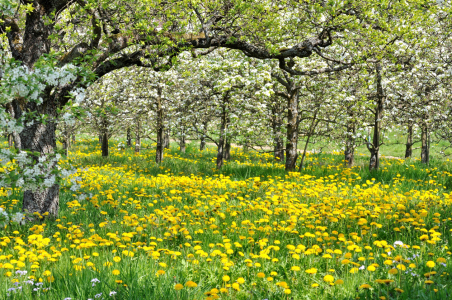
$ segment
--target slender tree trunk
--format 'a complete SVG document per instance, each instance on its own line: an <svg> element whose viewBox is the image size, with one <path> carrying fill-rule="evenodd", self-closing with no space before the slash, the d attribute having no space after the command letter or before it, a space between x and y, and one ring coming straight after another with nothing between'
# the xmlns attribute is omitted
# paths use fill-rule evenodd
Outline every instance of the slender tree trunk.
<svg viewBox="0 0 452 300"><path fill-rule="evenodd" d="M12 134L8 134L8 147L13 147L13 136Z"/></svg>
<svg viewBox="0 0 452 300"><path fill-rule="evenodd" d="M383 89L381 81L382 81L381 74L381 67L378 62L376 65L376 77L377 93L375 111L374 125L373 138L371 147L369 150L371 155L369 163L369 169L370 171L374 170L378 170L379 166L379 149L380 145L381 125L381 121L383 117L384 102L385 98Z"/></svg>
<svg viewBox="0 0 452 300"><path fill-rule="evenodd" d="M132 137L130 127L127 127L126 140L128 148L129 147L131 147L132 143Z"/></svg>
<svg viewBox="0 0 452 300"><path fill-rule="evenodd" d="M135 147L135 152L136 154L140 153L141 148L141 144L140 129L141 131L140 125L140 121L138 117L137 119L136 130Z"/></svg>
<svg viewBox="0 0 452 300"><path fill-rule="evenodd" d="M157 105L157 136L156 157L156 162L157 164L161 163L163 159L164 147L164 134L163 113L163 109L161 95L161 91L159 88L158 92Z"/></svg>
<svg viewBox="0 0 452 300"><path fill-rule="evenodd" d="M109 155L108 133L107 129L104 129L104 131L102 135L102 142L101 147L102 153L102 157L108 157Z"/></svg>
<svg viewBox="0 0 452 300"><path fill-rule="evenodd" d="M206 145L206 141L204 133L207 129L207 125L208 125L207 121L204 121L203 124L203 134L201 134L200 139L200 151L203 151L205 149Z"/></svg>
<svg viewBox="0 0 452 300"><path fill-rule="evenodd" d="M185 133L183 133L180 137L179 141L180 151L181 153L185 153L186 151L186 146Z"/></svg>
<svg viewBox="0 0 452 300"><path fill-rule="evenodd" d="M229 95L229 92L227 92L223 99L222 111L221 115L220 134L218 145L217 156L216 165L217 169L221 169L222 166L224 161L224 156L225 136L226 132L227 114L226 108Z"/></svg>
<svg viewBox="0 0 452 300"><path fill-rule="evenodd" d="M77 134L73 133L71 135L72 144L74 144L76 141L76 135Z"/></svg>
<svg viewBox="0 0 452 300"><path fill-rule="evenodd" d="M421 162L425 164L428 164L429 162L429 137L428 126L426 122L424 121L422 121L421 128Z"/></svg>
<svg viewBox="0 0 452 300"><path fill-rule="evenodd" d="M346 128L347 126L347 132L345 150L345 154L344 152L345 158L345 165L350 168L353 166L354 162L355 139L355 123L349 122L348 122Z"/></svg>
<svg viewBox="0 0 452 300"><path fill-rule="evenodd" d="M230 123L230 118L228 113L226 112L225 137L225 143L223 156L224 160L230 160L231 156L230 152L231 150L231 140L232 136L229 134L228 134L227 130Z"/></svg>
<svg viewBox="0 0 452 300"><path fill-rule="evenodd" d="M297 150L298 138L298 91L291 91L288 100L288 114L287 131L286 152L286 156L285 171L291 171L295 170L296 163L298 156Z"/></svg>
<svg viewBox="0 0 452 300"><path fill-rule="evenodd" d="M405 158L410 158L412 155L413 137L413 125L411 124L409 124L407 130L408 128L407 136L406 149L405 154Z"/></svg>
<svg viewBox="0 0 452 300"><path fill-rule="evenodd" d="M102 144L102 139L103 135L101 134L98 135L99 144L103 145Z"/></svg>

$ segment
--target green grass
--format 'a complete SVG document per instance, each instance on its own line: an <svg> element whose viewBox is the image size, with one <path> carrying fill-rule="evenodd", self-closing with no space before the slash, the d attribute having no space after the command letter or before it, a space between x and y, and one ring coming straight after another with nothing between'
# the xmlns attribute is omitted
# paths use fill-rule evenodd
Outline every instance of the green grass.
<svg viewBox="0 0 452 300"><path fill-rule="evenodd" d="M72 192L67 181L61 185L59 220L47 219L41 223L22 226L11 224L0 235L0 264L10 263L29 274L7 276L8 269L0 269L0 299L65 299L88 299L100 294L106 299L207 299L206 292L226 287L221 277L229 275L232 283L240 276L246 279L239 292L228 286L228 294L217 293L224 299L376 299L383 296L387 299L449 299L452 294L450 255L446 246L451 244L451 209L447 194L452 190L451 167L448 161L433 159L428 167L415 160L382 159L380 171L367 171L367 156L357 155L355 168L343 168L343 156L328 153L308 154L305 167L301 173L285 174L283 164L276 162L270 154L244 153L237 148L232 151L232 157L220 171L215 168L216 149L211 147L200 153L195 143L187 145L187 153L179 153L176 144L166 151L163 163L158 165L154 163L155 149L145 140L141 154L136 156L132 148L118 152L116 140L110 143L110 157L100 157L100 146L96 140L80 140L73 148L66 163L86 170L79 174L83 179L81 191ZM376 240L386 240L390 245L398 239L411 246L419 245L420 249L396 249L391 251L405 259L417 253L415 277L401 271L395 275L389 275L384 264L386 249L374 246ZM380 265L375 272L362 271L351 275L352 265L340 263L348 251L352 262L360 262L358 257L366 257L366 267L373 261ZM14 190L10 196L3 196L0 204L10 212L20 209L21 190ZM324 250L320 255L304 254L297 260L286 246L299 244L311 250L317 244ZM444 256L447 261L446 268L437 263L431 286L425 284L426 261L435 260ZM422 229L440 232L441 241L431 244L421 241ZM252 257L270 245L279 246L279 251L269 250L279 262ZM40 248L30 244L28 239L33 233L50 239L49 244ZM44 282L37 292L24 282L30 274ZM322 279L327 273L345 281L343 285L328 286ZM319 241L304 235L322 231L337 239ZM234 264L226 270L220 256L211 256L212 250L218 250ZM342 254L333 254L333 260L321 258L328 248L341 249ZM176 283L185 284L190 279L198 285L194 288L184 287L180 292L173 289ZM387 286L374 283L377 278L389 278L395 281ZM285 281L292 293L288 295L274 283ZM272 271L277 273L272 282L256 276L260 271L268 277ZM7 290L15 287L16 280L24 291L15 293ZM199 245L208 257L197 255L194 245ZM233 253L226 255L226 238L232 245ZM350 243L357 244L363 252L349 250ZM309 275L304 271L313 267L319 269L317 274ZM245 257L262 266L246 266ZM417 226L406 220L406 213L415 218ZM292 229L285 230L291 223L291 216L298 220ZM53 283L43 274L48 269L54 278ZM25 267L17 267L16 261L24 258ZM149 255L160 248L158 260ZM133 258L123 254L123 250L134 251ZM97 245L79 248L80 244L91 242ZM371 283L372 289L359 288L364 283ZM34 254L39 268L32 269ZM347 241L338 243L339 232ZM164 270L166 274L156 277L157 270ZM80 195L89 195L88 200L79 200ZM299 265L300 271L291 271L293 265ZM91 282L95 277L101 281L94 286ZM358 224L359 219L366 219L367 225ZM56 255L53 262L44 254ZM143 247L152 247L156 242L155 250L147 250ZM372 246L372 251L364 249L365 244ZM191 237L187 236L180 228L185 228ZM122 257L120 262L113 261L116 256ZM111 290L118 294L109 297ZM132 234L130 241L124 234ZM405 291L398 294L396 287ZM117 268L119 275L111 274ZM357 234L362 240L352 238ZM242 246L236 249L235 242ZM266 246L260 246L267 239ZM272 200L276 195L280 200Z"/></svg>

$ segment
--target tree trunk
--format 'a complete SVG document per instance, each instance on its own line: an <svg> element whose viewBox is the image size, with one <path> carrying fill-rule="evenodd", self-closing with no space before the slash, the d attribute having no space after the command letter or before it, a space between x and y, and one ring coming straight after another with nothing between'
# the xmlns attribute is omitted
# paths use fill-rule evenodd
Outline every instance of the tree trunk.
<svg viewBox="0 0 452 300"><path fill-rule="evenodd" d="M132 143L132 137L130 127L127 127L126 140L127 146L130 147L131 147Z"/></svg>
<svg viewBox="0 0 452 300"><path fill-rule="evenodd" d="M345 155L344 159L345 163L346 166L350 168L353 166L354 162L354 158L355 140L355 123L352 123L348 122L346 127L347 132L345 150L344 155Z"/></svg>
<svg viewBox="0 0 452 300"><path fill-rule="evenodd" d="M204 133L207 129L207 123L208 125L207 121L204 121L203 124L203 134L201 134L200 139L200 151L203 151L205 149L206 145L206 141Z"/></svg>
<svg viewBox="0 0 452 300"><path fill-rule="evenodd" d="M77 134L73 133L71 135L72 144L74 144L76 141L76 135Z"/></svg>
<svg viewBox="0 0 452 300"><path fill-rule="evenodd" d="M170 135L169 133L170 129L168 128L169 129L165 130L163 143L164 149L170 149Z"/></svg>
<svg viewBox="0 0 452 300"><path fill-rule="evenodd" d="M424 121L422 121L421 128L421 162L425 164L429 164L429 137L428 126L426 122Z"/></svg>
<svg viewBox="0 0 452 300"><path fill-rule="evenodd" d="M297 150L298 138L298 91L291 91L288 100L288 114L287 131L286 152L286 156L285 171L291 171L295 170L296 163L298 156Z"/></svg>
<svg viewBox="0 0 452 300"><path fill-rule="evenodd" d="M56 147L56 133L55 135L56 125L55 120L57 113L57 104L55 99L49 97L39 106L32 102L26 104L25 111L39 111L51 117L45 124L35 121L33 125L27 127L18 135L22 149L40 153L40 156L52 156ZM53 217L57 217L59 206L59 185L54 183L51 187L47 188L42 187L38 190L34 191L28 190L24 191L23 202L23 211L28 213L27 218L30 220L34 218L32 213L38 213L42 215L46 213ZM50 172L57 167L56 164L52 164L48 166L47 180L52 176ZM38 160L38 157L33 157L33 160ZM20 112L17 116L19 118Z"/></svg>
<svg viewBox="0 0 452 300"><path fill-rule="evenodd" d="M382 81L381 76L381 67L378 62L376 65L376 82L377 90L376 105L374 111L374 123L373 127L374 127L372 144L370 148L368 147L371 154L369 165L369 169L370 171L374 170L378 170L379 166L379 150L380 144L381 126L381 122L383 115L384 104L385 98L383 89L381 81Z"/></svg>
<svg viewBox="0 0 452 300"><path fill-rule="evenodd" d="M282 136L276 136L274 140L275 141L274 152L274 156L276 160L280 163L283 163L284 161L284 142Z"/></svg>
<svg viewBox="0 0 452 300"><path fill-rule="evenodd" d="M205 137L206 136L202 135L200 137L200 145L199 150L202 151L205 149L206 145Z"/></svg>
<svg viewBox="0 0 452 300"><path fill-rule="evenodd" d="M12 134L8 134L8 147L13 147L13 136Z"/></svg>
<svg viewBox="0 0 452 300"><path fill-rule="evenodd" d="M231 156L230 153L231 147L231 143L227 140L225 144L223 156L224 158L224 160L230 160Z"/></svg>
<svg viewBox="0 0 452 300"><path fill-rule="evenodd" d="M156 157L156 162L157 164L161 163L163 159L164 147L164 134L163 113L163 109L161 95L161 89L158 89L157 108L157 136Z"/></svg>
<svg viewBox="0 0 452 300"><path fill-rule="evenodd" d="M220 135L218 145L216 164L217 169L221 169L222 166L224 161L224 154L225 136L226 132L227 114L226 108L229 95L229 92L227 92L224 97L223 100L220 129Z"/></svg>
<svg viewBox="0 0 452 300"><path fill-rule="evenodd" d="M183 153L187 152L186 151L186 147L185 132L183 132L179 139L180 152Z"/></svg>
<svg viewBox="0 0 452 300"><path fill-rule="evenodd" d="M100 134L98 136L99 144L103 145L102 144L102 136L104 135Z"/></svg>
<svg viewBox="0 0 452 300"><path fill-rule="evenodd" d="M101 147L102 153L102 157L108 157L109 153L108 135L108 134L107 130L104 130L104 133L102 135L102 142Z"/></svg>
<svg viewBox="0 0 452 300"><path fill-rule="evenodd" d="M413 137L413 125L411 124L408 125L407 140L406 145L405 158L410 158L412 155Z"/></svg>
<svg viewBox="0 0 452 300"><path fill-rule="evenodd" d="M37 152L42 157L48 157L47 161L50 161L56 148L56 125L57 111L62 101L58 97L59 93L56 92L51 95L52 87L46 87L40 96L44 99L41 105L34 102L30 102L20 105L18 99L13 100L13 103L16 119L20 118L23 112L35 112L40 115L44 114L48 116L47 122L43 123L35 119L33 124L25 127L21 134L13 133L16 148L28 151ZM27 66L29 70L33 70L35 63L44 55L50 52L51 48L51 42L49 37L53 30L54 22L48 22L46 18L51 18L51 13L61 8L56 6L62 4L58 1L34 1L34 10L27 13L26 17L25 28L22 46L15 45L11 54L16 60L21 61L23 65ZM27 219L33 219L33 213L38 213L42 215L46 213L53 217L57 217L59 206L59 185L56 183L49 187L41 187L37 191L25 190L23 196L23 203L22 210L28 213ZM50 179L54 175L50 173L57 168L57 163L47 165L47 174L44 179ZM34 157L34 161L38 161L38 157Z"/></svg>
<svg viewBox="0 0 452 300"><path fill-rule="evenodd" d="M140 127L140 121L137 117L136 131L135 146L135 154L136 154L140 153L141 147Z"/></svg>

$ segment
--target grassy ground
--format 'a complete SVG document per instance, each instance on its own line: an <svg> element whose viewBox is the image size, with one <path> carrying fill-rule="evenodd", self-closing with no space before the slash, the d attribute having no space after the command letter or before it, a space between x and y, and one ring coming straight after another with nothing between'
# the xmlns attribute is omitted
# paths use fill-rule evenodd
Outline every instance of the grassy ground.
<svg viewBox="0 0 452 300"><path fill-rule="evenodd" d="M308 154L306 168L300 173L285 173L282 164L275 162L270 154L245 153L233 148L232 157L220 172L214 168L215 148L200 152L190 145L183 155L175 147L165 153L164 161L160 166L154 163L155 152L152 145L143 144L144 150L136 156L131 149L117 150L117 142L112 141L110 157L106 159L100 156L100 147L96 141L84 139L77 142L65 163L79 167L81 189L73 193L68 180L62 183L59 219L21 226L8 223L0 232L0 298L15 299L96 299L289 299L452 299L451 264L450 260L452 179L450 162L433 159L428 167L415 160L382 159L381 170L371 173L367 171L367 157L358 155L356 168L343 168L342 155L328 154ZM11 213L20 209L21 190L3 191L0 205Z"/></svg>

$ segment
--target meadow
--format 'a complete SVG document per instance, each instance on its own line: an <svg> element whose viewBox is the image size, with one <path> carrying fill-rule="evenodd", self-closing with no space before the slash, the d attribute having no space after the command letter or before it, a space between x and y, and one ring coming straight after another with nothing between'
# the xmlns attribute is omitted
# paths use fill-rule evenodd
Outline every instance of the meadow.
<svg viewBox="0 0 452 300"><path fill-rule="evenodd" d="M180 153L176 147L166 151L163 164L154 164L155 151L153 145L146 143L138 156L131 149L119 150L112 140L110 158L102 158L98 141L84 138L77 141L62 165L70 164L78 168L77 179L82 188L72 192L69 179L61 184L59 219L53 220L41 215L41 222L23 225L7 223L0 229L0 299L269 299L452 299L451 235L452 223L452 168L449 160L432 160L428 167L415 159L408 160L383 158L380 171L369 173L366 167L368 156L357 154L355 168L345 168L341 153L308 154L306 166L302 172L284 173L284 166L267 153L246 152L234 147L230 158L220 172L215 169L215 148L198 151L195 145L189 145L185 154ZM1 189L0 206L8 212L21 211L21 189Z"/></svg>

